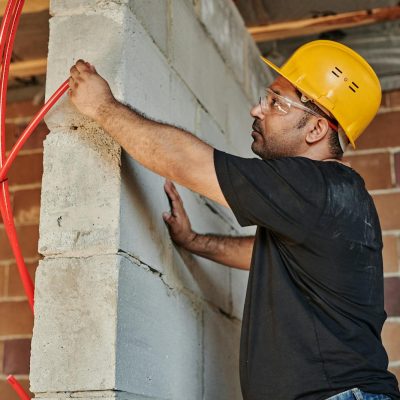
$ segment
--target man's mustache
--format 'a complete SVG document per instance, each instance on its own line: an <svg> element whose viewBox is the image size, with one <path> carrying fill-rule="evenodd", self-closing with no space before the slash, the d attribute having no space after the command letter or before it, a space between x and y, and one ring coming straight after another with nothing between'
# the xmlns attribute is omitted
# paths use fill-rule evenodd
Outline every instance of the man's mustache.
<svg viewBox="0 0 400 400"><path fill-rule="evenodd" d="M261 134L261 130L257 122L257 121L256 119L252 125L253 132L254 131L255 131Z"/></svg>

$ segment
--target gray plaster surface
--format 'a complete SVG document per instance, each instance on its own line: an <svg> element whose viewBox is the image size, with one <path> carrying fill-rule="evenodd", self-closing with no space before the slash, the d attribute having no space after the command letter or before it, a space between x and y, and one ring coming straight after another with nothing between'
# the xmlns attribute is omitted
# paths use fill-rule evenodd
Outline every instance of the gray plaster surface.
<svg viewBox="0 0 400 400"><path fill-rule="evenodd" d="M31 355L31 371L30 375L31 391L40 392L103 390L115 388L115 368L116 360L115 353L117 320L119 257L114 255L81 258L48 258L40 262L36 275L35 304L35 316Z"/></svg>
<svg viewBox="0 0 400 400"><path fill-rule="evenodd" d="M39 251L45 256L37 271L35 299L35 319L31 361L31 390L40 398L49 400L72 398L86 399L165 400L240 399L238 364L240 328L248 271L239 271L190 254L172 244L161 216L169 207L163 188L164 179L138 165L111 137L92 121L79 114L65 95L45 119L51 131L45 142ZM90 61L108 82L116 98L150 118L182 128L223 151L250 157L251 127L250 107L257 99L259 89L270 79L234 5L229 0L52 0L46 98L69 76L69 67L80 58ZM230 210L178 186L195 231L237 235L254 233L254 227L241 228Z"/></svg>

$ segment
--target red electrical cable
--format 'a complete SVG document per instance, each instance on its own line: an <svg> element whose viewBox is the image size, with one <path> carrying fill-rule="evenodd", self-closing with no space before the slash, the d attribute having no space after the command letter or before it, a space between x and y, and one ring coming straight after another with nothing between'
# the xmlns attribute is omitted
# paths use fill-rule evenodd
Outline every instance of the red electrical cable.
<svg viewBox="0 0 400 400"><path fill-rule="evenodd" d="M67 79L57 90L45 104L39 112L35 116L20 136L10 152L3 166L0 170L0 182L4 180L11 165L20 150L32 133L37 126L52 107L59 99L69 88L69 79Z"/></svg>
<svg viewBox="0 0 400 400"><path fill-rule="evenodd" d="M19 396L21 400L31 400L27 393L26 393L21 385L12 374L7 377L7 380L12 387L18 395Z"/></svg>
<svg viewBox="0 0 400 400"><path fill-rule="evenodd" d="M15 13L15 9L17 5L17 0L12 0L7 3L6 10L3 17L1 24L0 33L0 56L2 60L2 70L4 67L3 58L3 54L6 43L9 38L9 29L10 23L12 18ZM0 150L1 155L0 160L0 165L2 165L4 161L5 155L5 135L1 135ZM2 110L0 110L0 121L2 118Z"/></svg>
<svg viewBox="0 0 400 400"><path fill-rule="evenodd" d="M26 267L18 241L12 211L7 180L3 180L1 183L0 210L8 238L17 263L18 270L27 296L30 307L33 313L34 307L34 287L33 282ZM24 0L13 2L12 10L13 8L11 26L9 20L5 22L4 26L10 26L6 42L1 44L4 49L0 82L0 132L2 145L1 154L1 166L5 160L5 118L6 102L9 67L11 60L12 50L24 1Z"/></svg>
<svg viewBox="0 0 400 400"><path fill-rule="evenodd" d="M5 143L5 119L6 103L8 80L9 72L9 68L11 60L12 52L20 17L24 3L24 0L10 0L14 2L13 13L12 17L11 26L9 30L5 47L2 61L2 65L0 85L0 131L2 134L2 142ZM1 150L1 165L3 164L5 157L5 145L3 145Z"/></svg>
<svg viewBox="0 0 400 400"><path fill-rule="evenodd" d="M33 282L26 267L18 240L12 212L7 179L7 173L18 153L26 141L43 118L50 109L66 91L69 87L67 79L36 115L21 135L13 147L7 159L5 157L5 123L6 105L7 87L9 71L13 46L24 1L25 0L9 0L2 22L0 29L0 53L2 56L2 65L0 81L0 134L1 138L0 149L0 210L3 221L17 265L23 286L32 312L34 311L34 287Z"/></svg>

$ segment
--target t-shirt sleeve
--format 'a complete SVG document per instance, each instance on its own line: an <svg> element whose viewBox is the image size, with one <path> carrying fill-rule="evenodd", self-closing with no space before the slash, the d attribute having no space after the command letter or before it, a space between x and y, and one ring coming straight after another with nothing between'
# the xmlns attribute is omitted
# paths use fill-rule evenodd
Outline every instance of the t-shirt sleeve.
<svg viewBox="0 0 400 400"><path fill-rule="evenodd" d="M227 202L241 226L255 225L264 227L298 242L303 241L308 234L316 225L325 205L326 187L324 179L317 165L310 159L303 157L285 157L268 160L263 160L255 158L243 158L214 149L214 163L217 176L221 189Z"/></svg>

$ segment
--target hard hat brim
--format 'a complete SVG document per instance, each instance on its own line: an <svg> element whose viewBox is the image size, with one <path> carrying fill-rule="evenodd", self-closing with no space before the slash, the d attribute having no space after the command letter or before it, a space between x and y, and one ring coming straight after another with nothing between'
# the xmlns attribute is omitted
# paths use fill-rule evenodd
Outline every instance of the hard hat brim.
<svg viewBox="0 0 400 400"><path fill-rule="evenodd" d="M260 56L260 57L264 63L268 64L267 65L286 78L279 67L266 58L262 56Z"/></svg>

